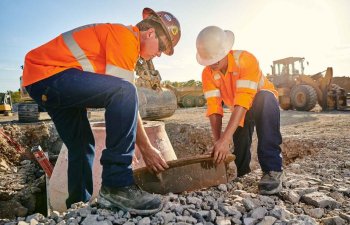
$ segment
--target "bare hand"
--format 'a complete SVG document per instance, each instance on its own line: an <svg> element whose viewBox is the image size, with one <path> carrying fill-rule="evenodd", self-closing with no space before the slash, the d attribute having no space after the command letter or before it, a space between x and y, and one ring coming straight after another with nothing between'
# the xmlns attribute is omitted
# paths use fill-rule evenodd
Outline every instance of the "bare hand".
<svg viewBox="0 0 350 225"><path fill-rule="evenodd" d="M221 137L217 142L215 142L213 149L213 160L215 164L218 164L225 160L229 152L232 147L232 140L225 140L225 139Z"/></svg>
<svg viewBox="0 0 350 225"><path fill-rule="evenodd" d="M147 167L153 171L153 172L158 173L163 171L169 167L163 157L160 151L152 146L150 148L146 149L143 152L143 159Z"/></svg>

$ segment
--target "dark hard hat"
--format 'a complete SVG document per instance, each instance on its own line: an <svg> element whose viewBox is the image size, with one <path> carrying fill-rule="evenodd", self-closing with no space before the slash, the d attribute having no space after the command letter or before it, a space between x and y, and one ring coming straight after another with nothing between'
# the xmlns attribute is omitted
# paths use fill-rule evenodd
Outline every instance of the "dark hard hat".
<svg viewBox="0 0 350 225"><path fill-rule="evenodd" d="M149 8L144 8L143 11L142 16L143 14L143 19L151 19L161 24L162 27L167 38L168 42L166 50L164 53L168 55L172 55L174 52L174 48L177 44L178 43L181 36L181 30L179 22L171 13L163 11L156 12L153 10Z"/></svg>

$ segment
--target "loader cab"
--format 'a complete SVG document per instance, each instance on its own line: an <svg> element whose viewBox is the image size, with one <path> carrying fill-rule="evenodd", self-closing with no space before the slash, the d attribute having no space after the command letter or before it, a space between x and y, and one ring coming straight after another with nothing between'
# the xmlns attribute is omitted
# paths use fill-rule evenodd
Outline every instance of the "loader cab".
<svg viewBox="0 0 350 225"><path fill-rule="evenodd" d="M288 57L286 58L273 61L273 65L271 65L272 74L269 78L275 85L277 87L291 86L294 85L296 77L304 74L304 62L305 58L301 57Z"/></svg>

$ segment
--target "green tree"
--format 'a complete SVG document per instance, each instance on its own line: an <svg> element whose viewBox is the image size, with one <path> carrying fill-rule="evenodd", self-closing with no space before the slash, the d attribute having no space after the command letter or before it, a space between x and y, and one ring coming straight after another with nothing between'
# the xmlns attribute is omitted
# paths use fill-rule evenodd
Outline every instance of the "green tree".
<svg viewBox="0 0 350 225"><path fill-rule="evenodd" d="M200 87L202 86L202 82L201 81L197 81L192 79L193 80L184 81L186 82L170 81L168 80L162 81L163 85L167 85L167 84L172 86L175 87L193 87L195 86Z"/></svg>
<svg viewBox="0 0 350 225"><path fill-rule="evenodd" d="M11 93L12 103L17 103L21 102L21 99L20 92L18 91L14 92L9 92Z"/></svg>

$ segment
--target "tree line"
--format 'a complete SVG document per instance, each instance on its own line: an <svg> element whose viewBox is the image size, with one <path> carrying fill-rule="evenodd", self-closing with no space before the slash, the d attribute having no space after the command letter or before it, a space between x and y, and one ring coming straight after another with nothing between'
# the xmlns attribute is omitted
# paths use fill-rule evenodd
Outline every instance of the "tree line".
<svg viewBox="0 0 350 225"><path fill-rule="evenodd" d="M174 87L202 87L202 83L201 81L191 80L182 82L166 80L161 82L163 83L161 84L166 85L170 85Z"/></svg>

